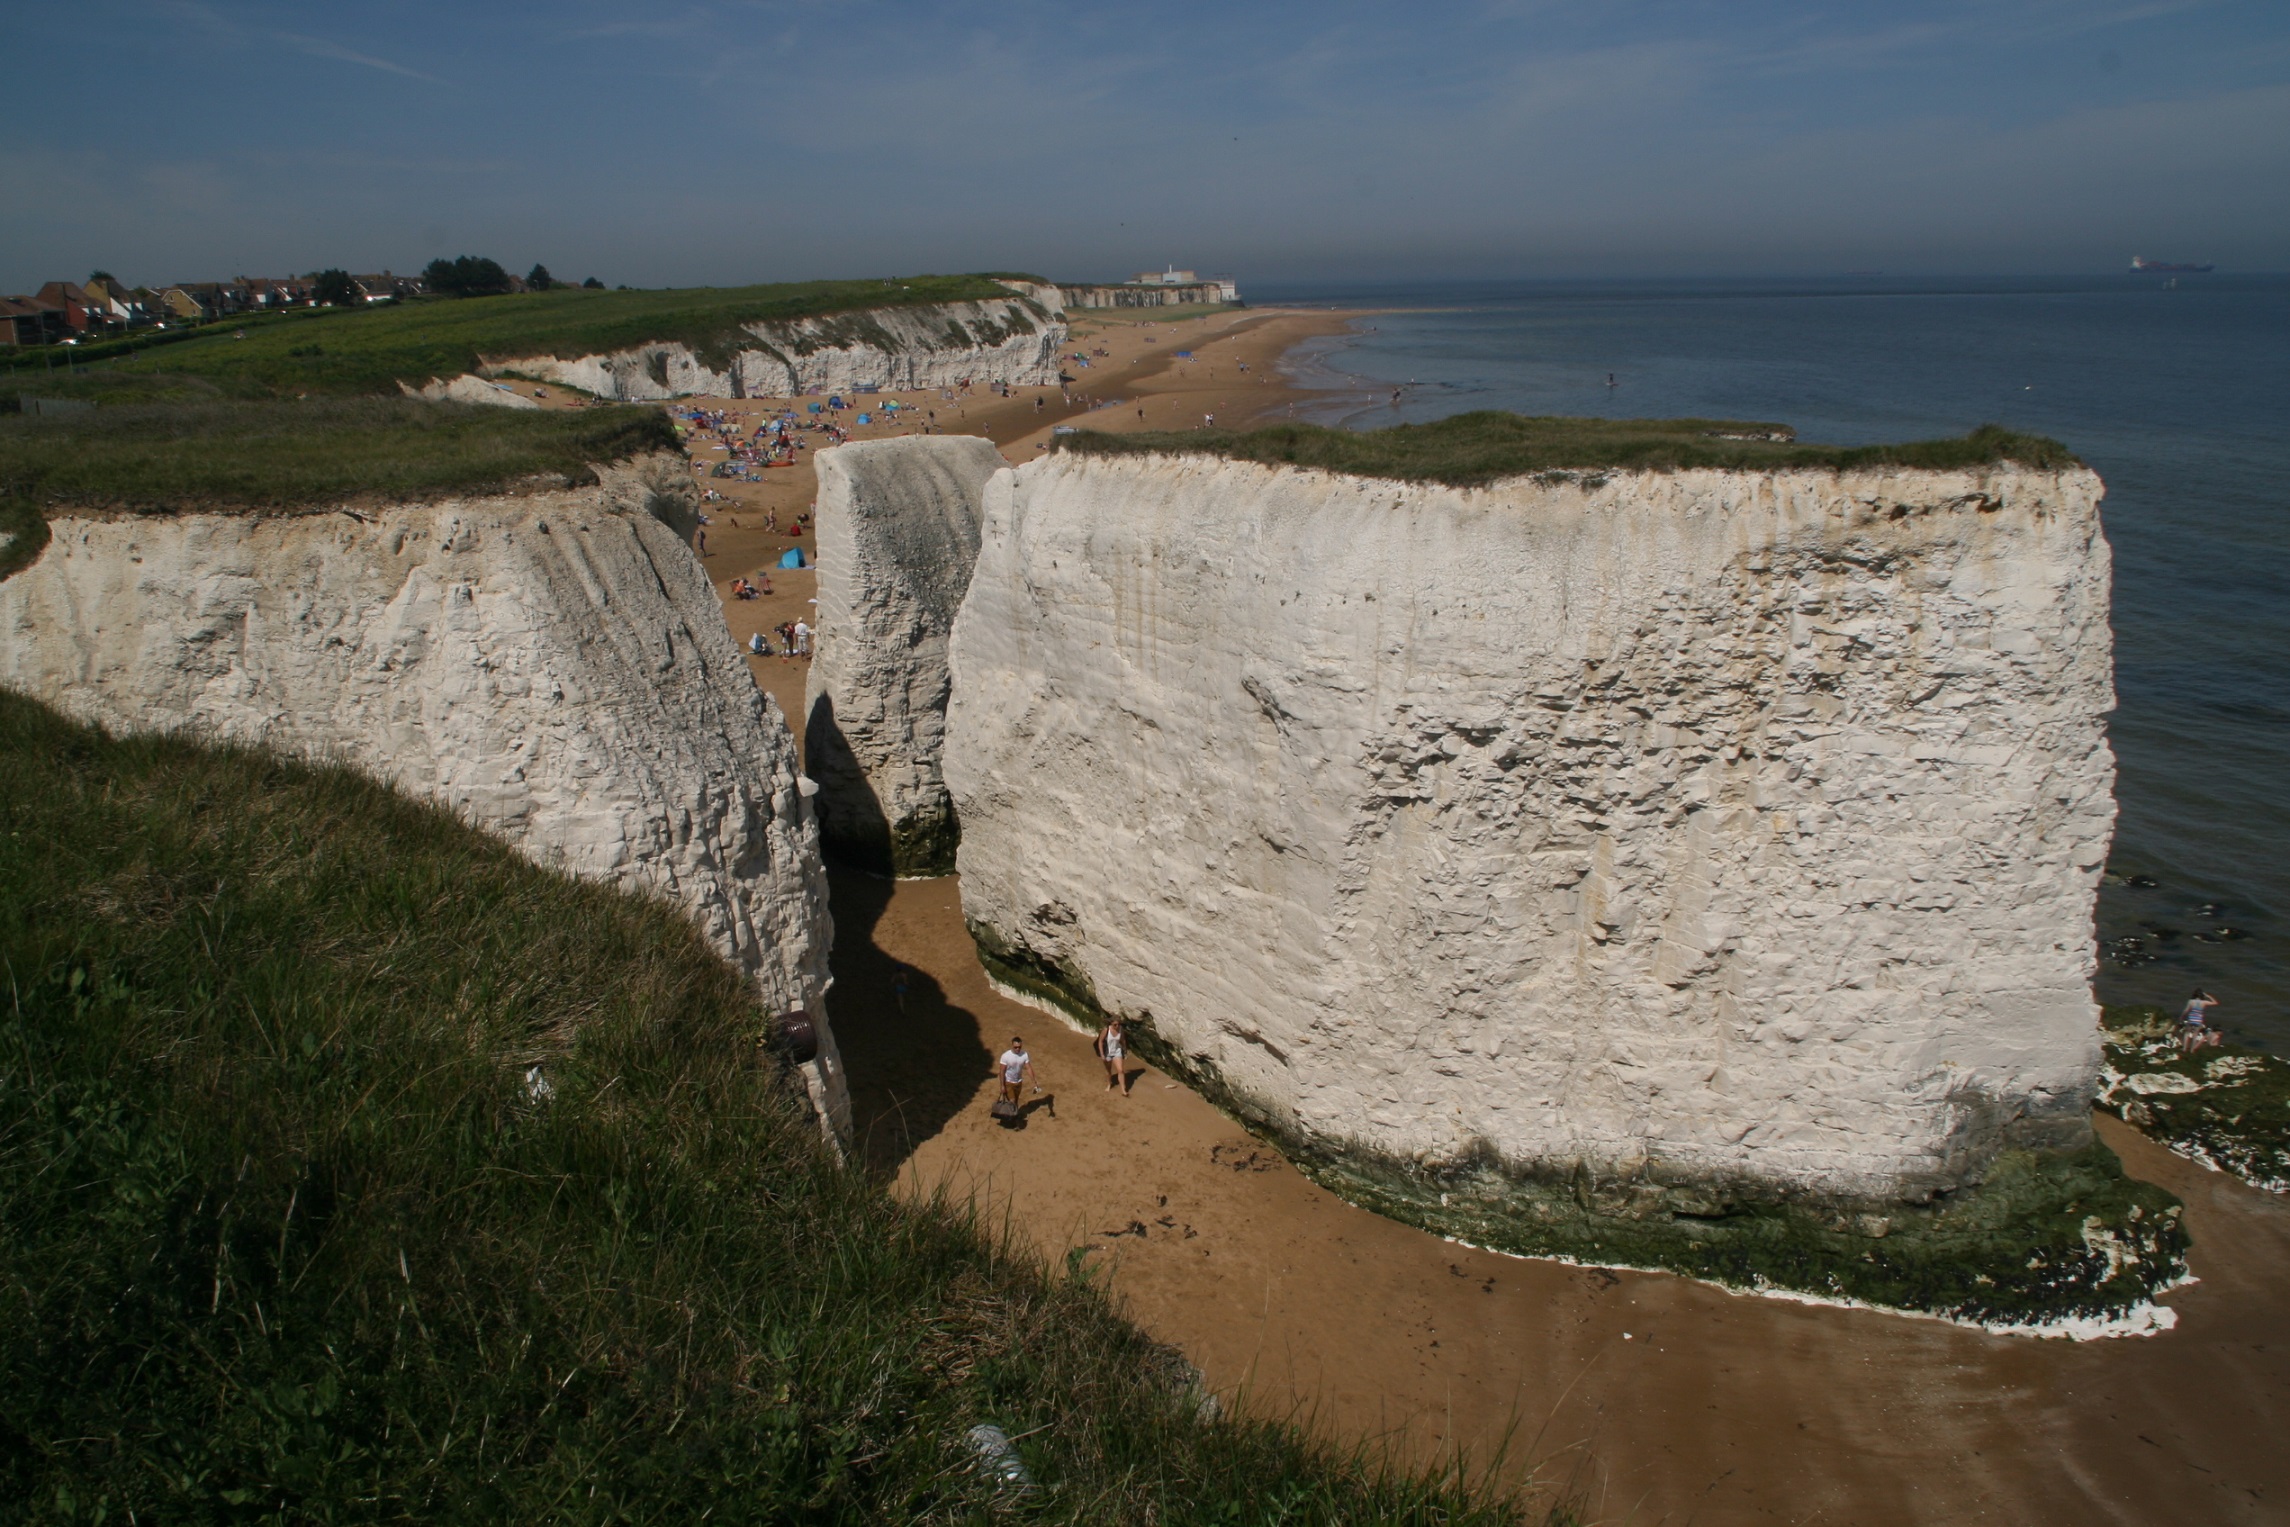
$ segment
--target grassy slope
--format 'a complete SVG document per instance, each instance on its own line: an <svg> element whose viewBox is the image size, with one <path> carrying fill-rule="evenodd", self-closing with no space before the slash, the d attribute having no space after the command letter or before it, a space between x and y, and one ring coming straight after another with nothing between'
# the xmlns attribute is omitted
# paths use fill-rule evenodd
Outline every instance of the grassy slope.
<svg viewBox="0 0 2290 1527"><path fill-rule="evenodd" d="M224 324L136 359L105 363L129 374L140 368L200 379L238 396L380 394L474 370L482 359L540 355L571 357L625 349L649 342L683 342L702 355L715 353L748 322L837 314L865 309L1009 297L1009 289L983 275L771 284L746 287L597 292L574 288L462 300L426 300L355 310L297 310L243 325ZM57 395L48 375L33 373L20 386L41 395Z"/></svg>
<svg viewBox="0 0 2290 1527"><path fill-rule="evenodd" d="M1049 1522L1515 1521L1511 1508L1369 1466L1275 1424L1203 1420L1172 1363L1083 1282L1051 1279L944 1210L905 1207L827 1159L804 1108L760 1047L765 1020L736 976L669 907L537 869L449 816L349 774L175 740L114 741L0 692L0 1180L0 1496L55 1521L919 1521L980 1519L984 1493L960 1439L981 1420L1007 1428L1042 1487L1020 1515ZM536 1102L525 1078L538 1063L554 1095Z"/></svg>
<svg viewBox="0 0 2290 1527"><path fill-rule="evenodd" d="M1056 449L1093 455L1204 454L1276 465L1294 465L1356 475L1473 486L1528 474L1603 469L1672 470L1687 467L1766 469L1793 467L1967 467L2008 460L2039 467L2073 466L2073 455L2057 442L1985 426L1962 439L1848 448L1796 444L1785 425L1710 420L1612 420L1529 416L1480 410L1431 423L1357 432L1288 423L1249 431L1213 430L1124 434L1078 433L1057 438ZM1725 437L1775 434L1780 440Z"/></svg>
<svg viewBox="0 0 2290 1527"><path fill-rule="evenodd" d="M0 418L0 534L0 578L27 562L45 542L44 514L61 505L169 511L205 507L283 508L350 501L401 501L509 488L536 479L593 481L589 465L676 446L671 426L656 408L545 412L376 398L275 402L158 403L113 407L62 417L20 415Z"/></svg>

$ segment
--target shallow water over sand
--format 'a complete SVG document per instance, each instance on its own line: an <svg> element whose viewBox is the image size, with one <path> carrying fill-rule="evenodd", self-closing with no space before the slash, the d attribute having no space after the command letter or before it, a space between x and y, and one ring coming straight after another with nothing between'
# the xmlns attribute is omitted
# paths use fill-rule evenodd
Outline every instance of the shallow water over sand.
<svg viewBox="0 0 2290 1527"><path fill-rule="evenodd" d="M1351 335L1307 343L1288 362L1296 380L1324 397L1301 413L1359 429L1483 408L1610 417L1698 416L1786 421L1806 440L1857 444L1960 433L1985 421L2056 436L2106 478L2105 522L2116 553L2118 839L2100 909L2102 1001L2176 1006L2198 982L2224 1000L2218 1015L2234 1036L2290 1054L2290 650L2290 279L2275 277L2117 278L1536 283L1262 288L1257 300L1397 309L1358 320Z"/></svg>

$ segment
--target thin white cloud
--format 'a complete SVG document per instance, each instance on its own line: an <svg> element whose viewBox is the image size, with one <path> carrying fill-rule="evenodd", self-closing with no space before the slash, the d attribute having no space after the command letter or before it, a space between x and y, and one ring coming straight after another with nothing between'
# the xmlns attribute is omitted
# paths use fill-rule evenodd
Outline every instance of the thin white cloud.
<svg viewBox="0 0 2290 1527"><path fill-rule="evenodd" d="M447 82L436 77L369 54L365 54L328 40L287 33L276 34L280 41L297 50L315 57L356 64L381 71L442 86Z"/></svg>

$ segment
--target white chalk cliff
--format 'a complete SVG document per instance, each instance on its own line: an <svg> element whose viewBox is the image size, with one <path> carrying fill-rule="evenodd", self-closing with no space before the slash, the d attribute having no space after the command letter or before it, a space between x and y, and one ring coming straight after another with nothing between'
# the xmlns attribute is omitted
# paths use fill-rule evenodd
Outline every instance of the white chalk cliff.
<svg viewBox="0 0 2290 1527"><path fill-rule="evenodd" d="M1494 1155L1526 1168L1662 1169L1790 1191L1893 1198L1960 1184L2005 1144L2080 1144L2098 1069L2092 907L2113 823L2108 555L2087 470L1618 472L1455 490L1200 458L1052 456L989 483L980 558L953 632L944 773L958 812L965 911L986 944L1150 1028L1231 1095L1293 1135L1406 1161Z"/></svg>
<svg viewBox="0 0 2290 1527"><path fill-rule="evenodd" d="M816 524L819 558L817 632L807 683L806 768L821 787L815 804L828 850L885 874L943 874L952 870L956 828L942 773L942 747L948 692L947 641L979 551L981 504L985 483L1007 464L990 440L957 434L850 443L818 454Z"/></svg>
<svg viewBox="0 0 2290 1527"><path fill-rule="evenodd" d="M658 891L686 908L716 947L752 978L768 1011L808 1008L822 1032L819 1058L804 1067L807 1086L832 1131L848 1123L843 1074L824 1016L831 928L813 821L786 722L753 683L702 568L670 527L689 488L654 470L627 469L588 489L301 515L59 516L40 558L0 584L0 683L121 732L180 728L337 760L457 810L536 861L588 878Z"/></svg>
<svg viewBox="0 0 2290 1527"><path fill-rule="evenodd" d="M567 385L610 400L653 401L685 396L783 397L849 391L865 384L890 389L948 388L967 378L978 384L1057 385L1059 356L1067 337L1062 299L1054 286L1009 282L1011 296L970 302L879 308L744 325L744 338L706 356L679 342L649 343L614 352L570 358L549 356L489 357L482 371L489 377L512 373ZM503 401L502 396L468 388L455 395L465 401Z"/></svg>

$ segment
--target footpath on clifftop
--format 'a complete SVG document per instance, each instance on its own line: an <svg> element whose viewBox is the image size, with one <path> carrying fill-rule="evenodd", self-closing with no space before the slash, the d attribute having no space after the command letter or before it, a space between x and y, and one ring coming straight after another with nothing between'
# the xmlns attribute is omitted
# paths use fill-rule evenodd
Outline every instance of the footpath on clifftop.
<svg viewBox="0 0 2290 1527"><path fill-rule="evenodd" d="M2172 1155L2110 1117L2098 1129L2131 1172L2184 1198L2197 1282L2165 1297L2180 1323L2165 1336L2084 1343L1995 1336L1930 1320L1732 1294L1680 1278L1513 1259L1459 1246L1344 1204L1186 1088L1145 1068L1128 1097L1110 1092L1087 1039L1055 1018L1006 1000L988 983L963 922L958 879L894 882L836 869L833 1019L845 1056L862 1159L902 1194L980 1194L1057 1264L1105 1275L1151 1335L1179 1346L1219 1391L1353 1435L1401 1435L1420 1450L1508 1448L1509 1463L1584 1492L1595 1519L1652 1522L2276 1521L2290 1498L2280 1354L2290 1342L2290 1301L2278 1273L2290 1254L2290 1210L2282 1200ZM853 439L909 432L935 412L939 431L986 435L1014 465L1033 458L1057 425L1156 430L1265 421L1292 402L1274 366L1281 351L1334 316L1233 313L1171 323L1079 322L1071 348L1094 358L1070 389L1019 389L1009 398L896 394L901 422L854 427ZM707 564L738 639L810 615L814 575L776 567L815 491L808 450L754 484L712 479ZM1048 1091L1012 1130L988 1117L990 1059L1023 1033ZM802 661L776 656L749 661L801 737ZM688 399L754 426L776 400ZM731 600L732 580L770 571L772 595ZM721 441L687 441L699 462L723 460Z"/></svg>

